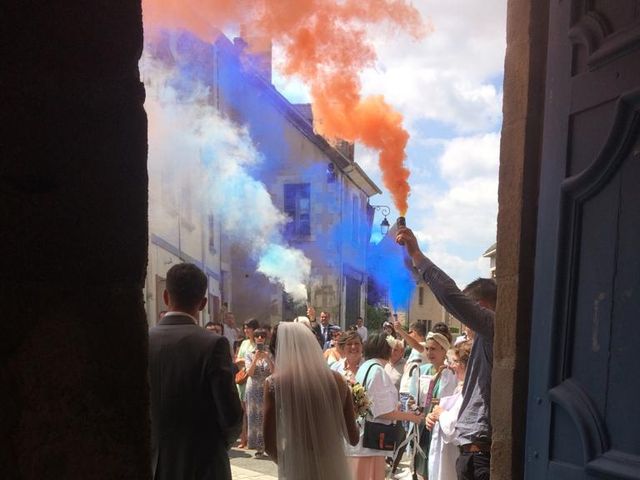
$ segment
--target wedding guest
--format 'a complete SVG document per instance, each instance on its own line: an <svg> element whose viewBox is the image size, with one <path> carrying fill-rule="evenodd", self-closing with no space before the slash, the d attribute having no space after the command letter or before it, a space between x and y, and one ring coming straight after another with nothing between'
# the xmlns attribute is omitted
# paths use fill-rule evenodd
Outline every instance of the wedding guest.
<svg viewBox="0 0 640 480"><path fill-rule="evenodd" d="M425 322L417 321L411 323L409 331L405 332L400 322L396 322L395 329L398 337L404 339L407 347L411 349L406 361L404 371L400 381L399 393L401 405L403 410L408 410L409 404L415 404L419 407L423 407L418 402L418 394L420 371L420 366L427 361L424 348L426 344L426 326ZM409 424L405 424L405 428L409 428Z"/></svg>
<svg viewBox="0 0 640 480"><path fill-rule="evenodd" d="M393 345L391 355L389 361L385 366L385 371L393 382L395 387L399 390L401 381L405 370L407 360L404 357L405 349L404 342L399 339L394 339L389 343ZM401 448L396 456L395 463L391 458L392 466L391 474L394 478L404 454L406 446ZM408 410L401 404L400 409L403 411ZM400 475L399 471L396 475ZM394 338L389 336L388 338Z"/></svg>
<svg viewBox="0 0 640 480"><path fill-rule="evenodd" d="M400 384L404 371L406 363L406 359L404 357L404 353L405 349L403 340L394 339L393 346L389 362L385 365L385 370L398 390L400 388Z"/></svg>
<svg viewBox="0 0 640 480"><path fill-rule="evenodd" d="M449 359L451 367L455 373L458 383L452 395L441 398L439 404L427 415L426 426L431 432L431 442L429 450L429 460L428 464L429 480L456 480L457 476L455 467L459 452L455 427L463 399L462 392L467 364L471 353L472 343L468 341L459 344L449 351Z"/></svg>
<svg viewBox="0 0 640 480"><path fill-rule="evenodd" d="M331 316L330 313L326 311L322 311L320 315L320 331L322 342L323 351L330 347L329 346L331 338L331 332L335 329L340 327L331 323L330 320Z"/></svg>
<svg viewBox="0 0 640 480"><path fill-rule="evenodd" d="M241 342L236 355L236 365L239 370L246 370L247 366L245 362L247 355L255 350L256 346L254 336L254 331L259 327L259 323L254 317L244 322L243 331L246 338ZM245 399L246 393L246 383L237 385L238 394L243 408L243 420L242 431L240 437L240 441L238 448L243 449L247 447L247 408Z"/></svg>
<svg viewBox="0 0 640 480"><path fill-rule="evenodd" d="M223 336L224 334L224 327L223 323L210 321L205 324L205 329L213 332L218 334L219 335Z"/></svg>
<svg viewBox="0 0 640 480"><path fill-rule="evenodd" d="M341 349L339 345L339 341L340 337L344 334L340 329L336 329L332 331L332 338L330 347L324 351L323 355L329 366L330 366L342 359L342 353Z"/></svg>
<svg viewBox="0 0 640 480"><path fill-rule="evenodd" d="M407 421L419 424L425 420L423 415L399 411L398 406L398 392L383 368L390 357L392 348L388 341L386 333L375 333L370 335L368 340L364 347L365 362L360 366L356 375L356 381L365 387L369 398L372 403L371 414L367 416L367 420L375 423L390 424L396 421ZM347 453L351 463L354 480L383 480L385 476L385 457L389 452L382 450L367 448L363 446L363 429L361 429L359 442L355 447L347 447Z"/></svg>
<svg viewBox="0 0 640 480"><path fill-rule="evenodd" d="M309 320L311 325L311 329L319 344L321 348L324 346L324 341L322 337L322 331L320 323L317 321L315 307L308 305L307 308L307 316Z"/></svg>
<svg viewBox="0 0 640 480"><path fill-rule="evenodd" d="M445 336L449 342L451 345L453 341L453 338L448 325L447 325L443 322L438 322L433 325L433 326L431 330L435 333L439 333Z"/></svg>
<svg viewBox="0 0 640 480"><path fill-rule="evenodd" d="M362 362L363 344L361 338L357 332L350 331L343 334L339 339L338 344L342 357L340 360L332 365L331 369L341 374L348 383L353 383L357 372Z"/></svg>
<svg viewBox="0 0 640 480"><path fill-rule="evenodd" d="M491 419L491 382L492 376L495 311L497 296L497 285L493 279L480 278L472 282L461 291L450 277L423 254L419 247L417 239L410 229L400 228L397 233L396 242L404 246L413 263L414 270L430 287L437 299L451 315L473 330L475 335L463 391L463 400L456 426L461 452L456 464L456 469L459 479L485 480L490 478L490 465L492 434Z"/></svg>
<svg viewBox="0 0 640 480"><path fill-rule="evenodd" d="M366 343L368 336L368 330L366 326L364 325L364 321L362 317L358 317L356 320L357 331L360 335L364 343L365 341Z"/></svg>
<svg viewBox="0 0 640 480"><path fill-rule="evenodd" d="M261 457L264 452L263 421L264 415L263 409L264 403L264 381L273 371L274 365L272 356L265 343L267 338L268 333L265 328L258 328L253 332L255 343L255 351L248 353L245 357L245 362L248 379L246 385L246 391L245 402L247 409L248 442L247 447L256 451L255 457Z"/></svg>
<svg viewBox="0 0 640 480"><path fill-rule="evenodd" d="M465 325L463 325L462 330L462 334L456 338L455 343L456 346L460 343L468 341L473 341L474 337L474 332L470 328Z"/></svg>
<svg viewBox="0 0 640 480"><path fill-rule="evenodd" d="M400 321L395 320L394 327L398 337L403 339L408 346L412 348L411 352L407 360L407 363L411 363L417 361L422 363L425 359L425 350L427 330L426 322L418 320L411 323L408 332L405 332Z"/></svg>
<svg viewBox="0 0 640 480"><path fill-rule="evenodd" d="M429 332L426 337L425 352L427 363L420 367L420 377L418 381L422 382L425 377L429 379L426 383L428 387L425 393L419 386L417 396L418 404L424 407L424 412L428 414L437 406L441 397L451 395L456 388L457 382L454 374L445 365L446 354L450 347L448 339L440 333ZM419 428L419 443L420 449L416 452L414 465L418 478L425 480L429 478L428 465L428 455L430 443L430 432L422 424Z"/></svg>
<svg viewBox="0 0 640 480"><path fill-rule="evenodd" d="M393 324L389 321L385 321L383 324L383 331L386 335L391 336L395 338L397 336L394 329Z"/></svg>
<svg viewBox="0 0 640 480"><path fill-rule="evenodd" d="M223 324L225 325L225 329L224 336L228 339L230 346L233 346L237 340L241 338L240 330L236 326L235 317L233 313L227 311L223 317Z"/></svg>

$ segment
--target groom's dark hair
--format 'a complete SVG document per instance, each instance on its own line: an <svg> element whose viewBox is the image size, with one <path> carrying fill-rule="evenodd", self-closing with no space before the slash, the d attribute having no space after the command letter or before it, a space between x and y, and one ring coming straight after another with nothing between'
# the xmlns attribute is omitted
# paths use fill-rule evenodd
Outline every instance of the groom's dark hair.
<svg viewBox="0 0 640 480"><path fill-rule="evenodd" d="M200 268L193 264L189 263L183 263L172 266L167 273L166 288L169 294L171 300L176 307L189 309L198 306L206 294L207 288L207 278Z"/></svg>

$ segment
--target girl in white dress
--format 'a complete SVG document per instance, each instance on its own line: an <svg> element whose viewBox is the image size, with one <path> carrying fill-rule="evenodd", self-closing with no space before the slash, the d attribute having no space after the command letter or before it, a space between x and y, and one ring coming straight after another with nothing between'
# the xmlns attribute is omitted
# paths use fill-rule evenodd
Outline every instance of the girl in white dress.
<svg viewBox="0 0 640 480"><path fill-rule="evenodd" d="M467 364L471 351L472 341L466 341L459 344L449 351L450 364L456 375L458 385L453 395L441 398L439 403L432 412L427 415L427 426L431 431L431 439L428 464L429 480L456 480L457 476L455 468L456 461L459 454L455 429L459 411L462 403L462 390Z"/></svg>

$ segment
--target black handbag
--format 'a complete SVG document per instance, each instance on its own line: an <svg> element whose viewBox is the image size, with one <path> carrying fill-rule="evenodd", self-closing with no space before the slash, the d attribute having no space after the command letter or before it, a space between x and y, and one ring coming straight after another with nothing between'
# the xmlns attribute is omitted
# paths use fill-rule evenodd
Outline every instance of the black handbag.
<svg viewBox="0 0 640 480"><path fill-rule="evenodd" d="M403 440L404 434L404 429L400 423L384 424L365 420L363 436L363 447L371 449L386 451L394 451L397 445ZM370 369L376 365L383 367L379 363L374 363L368 368L362 385L366 388L366 382Z"/></svg>
<svg viewBox="0 0 640 480"><path fill-rule="evenodd" d="M400 423L387 424L365 421L363 439L363 447L371 449L387 451L394 451L397 445L401 443L404 437L405 433L404 429Z"/></svg>

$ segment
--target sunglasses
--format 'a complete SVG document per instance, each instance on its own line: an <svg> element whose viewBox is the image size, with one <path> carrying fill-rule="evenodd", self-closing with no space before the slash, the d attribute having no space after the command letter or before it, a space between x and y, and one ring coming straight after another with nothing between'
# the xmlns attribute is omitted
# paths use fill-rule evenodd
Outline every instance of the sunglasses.
<svg viewBox="0 0 640 480"><path fill-rule="evenodd" d="M266 338L266 335L264 334L257 334L253 336L256 338Z"/></svg>

